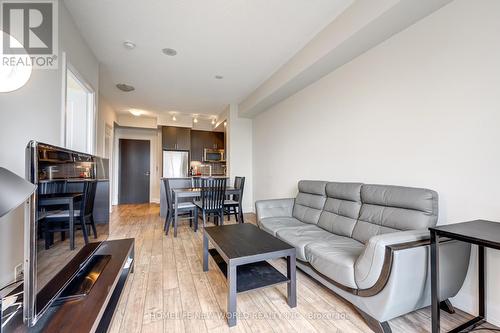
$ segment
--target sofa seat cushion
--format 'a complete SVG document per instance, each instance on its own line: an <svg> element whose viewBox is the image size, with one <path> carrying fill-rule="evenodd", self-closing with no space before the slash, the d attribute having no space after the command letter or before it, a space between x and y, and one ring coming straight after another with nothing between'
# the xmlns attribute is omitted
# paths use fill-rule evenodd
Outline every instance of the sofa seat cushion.
<svg viewBox="0 0 500 333"><path fill-rule="evenodd" d="M308 224L302 227L289 228L278 230L276 236L280 239L295 247L297 251L297 258L303 261L307 261L305 253L305 248L308 244L328 239L334 236L332 233L328 232L321 228L315 225Z"/></svg>
<svg viewBox="0 0 500 333"><path fill-rule="evenodd" d="M265 218L260 220L259 223L260 227L265 231L276 237L276 231L289 228L295 228L299 227L308 226L308 224L303 223L297 219L292 217L271 217Z"/></svg>
<svg viewBox="0 0 500 333"><path fill-rule="evenodd" d="M305 248L305 255L307 260L313 268L332 280L343 285L354 289L358 288L355 280L354 267L357 259L363 252L365 245L351 238L335 235L331 237L315 242L309 243Z"/></svg>

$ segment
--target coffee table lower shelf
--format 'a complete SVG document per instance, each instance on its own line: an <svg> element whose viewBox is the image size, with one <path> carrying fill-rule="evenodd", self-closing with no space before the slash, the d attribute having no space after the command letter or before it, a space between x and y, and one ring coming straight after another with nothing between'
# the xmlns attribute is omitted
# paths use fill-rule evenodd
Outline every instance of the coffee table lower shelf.
<svg viewBox="0 0 500 333"><path fill-rule="evenodd" d="M288 278L266 261L260 261L258 262L241 265L237 267L237 274L236 285L237 293L241 293L278 284L291 281ZM226 263L216 249L210 249L209 252L223 274L227 279L227 265Z"/></svg>

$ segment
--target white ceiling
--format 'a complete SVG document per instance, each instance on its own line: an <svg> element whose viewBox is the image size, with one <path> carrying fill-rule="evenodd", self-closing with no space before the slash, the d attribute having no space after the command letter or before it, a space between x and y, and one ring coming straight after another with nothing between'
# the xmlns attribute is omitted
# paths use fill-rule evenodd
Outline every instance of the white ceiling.
<svg viewBox="0 0 500 333"><path fill-rule="evenodd" d="M354 0L134 0L65 0L66 5L80 30L101 63L100 91L118 112L134 107L155 112L174 111L193 113L218 114L228 103L237 103L244 99L348 6ZM126 83L135 86L136 90L130 93L121 92L115 87L115 83ZM179 52L175 57L165 56L160 50L167 47L173 48ZM133 50L126 50L121 43L126 40L132 40L138 46ZM225 79L215 80L214 75L223 75Z"/></svg>

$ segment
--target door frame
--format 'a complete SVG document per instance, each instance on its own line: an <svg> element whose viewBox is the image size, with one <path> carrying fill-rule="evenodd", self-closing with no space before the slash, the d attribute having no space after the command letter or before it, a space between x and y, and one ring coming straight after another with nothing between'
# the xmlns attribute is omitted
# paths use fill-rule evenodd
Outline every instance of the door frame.
<svg viewBox="0 0 500 333"><path fill-rule="evenodd" d="M125 127L119 126L116 122L114 126L113 145L114 149L112 154L113 158L112 177L113 181L112 186L112 205L118 205L118 199L119 171L120 162L119 158L120 154L119 147L119 139L150 140L150 203L159 203L160 180L159 167L161 164L161 159L160 155L162 150L161 145L161 134L158 134L158 129L149 129Z"/></svg>
<svg viewBox="0 0 500 333"><path fill-rule="evenodd" d="M97 111L96 90L92 85L78 70L68 59L66 52L62 52L61 64L62 68L61 75L62 75L61 82L61 132L60 134L62 146L67 147L67 130L66 126L67 112L67 77L68 73L74 76L79 83L86 89L88 94L87 99L89 110L92 114L92 123L89 124L89 131L87 139L87 149L86 153L93 154L95 153L97 140L96 136L97 122Z"/></svg>
<svg viewBox="0 0 500 333"><path fill-rule="evenodd" d="M149 164L149 170L144 172L149 172L149 182L145 182L144 186L148 186L147 196L147 200L142 203L147 203L151 202L151 141L146 139L137 139L121 138L118 140L119 152L119 164L118 187L118 204L122 204L121 200L121 191L123 190L121 187L123 179L122 170L122 163L121 159L122 151L120 151L120 147L121 147L120 143L125 143L125 141L132 141L141 142L141 144L148 144L148 149L147 153L149 156L148 166Z"/></svg>

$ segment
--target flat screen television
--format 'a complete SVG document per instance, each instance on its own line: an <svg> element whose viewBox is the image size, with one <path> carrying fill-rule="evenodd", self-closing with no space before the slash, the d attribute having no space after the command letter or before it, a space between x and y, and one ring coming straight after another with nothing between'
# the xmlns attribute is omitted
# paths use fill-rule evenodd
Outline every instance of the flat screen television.
<svg viewBox="0 0 500 333"><path fill-rule="evenodd" d="M24 321L32 327L56 301L60 299L60 295L71 287L70 282L78 275L80 266L71 264L77 262L83 264L91 259L92 255L109 236L109 189L109 160L95 156L47 144L31 141L26 148L26 178L37 186L37 190L28 201L25 219ZM78 218L80 209L91 211L94 227L90 219L86 220L85 229L88 234L88 245L85 244L82 224ZM72 200L74 207L73 229L67 217L69 213L68 200ZM88 190L91 183L93 191ZM66 198L58 201L57 198ZM93 231L95 225L96 235Z"/></svg>

